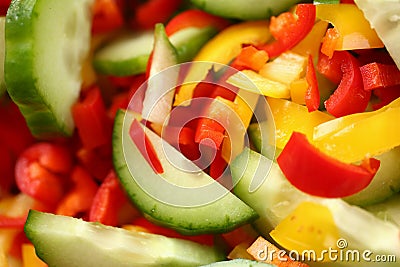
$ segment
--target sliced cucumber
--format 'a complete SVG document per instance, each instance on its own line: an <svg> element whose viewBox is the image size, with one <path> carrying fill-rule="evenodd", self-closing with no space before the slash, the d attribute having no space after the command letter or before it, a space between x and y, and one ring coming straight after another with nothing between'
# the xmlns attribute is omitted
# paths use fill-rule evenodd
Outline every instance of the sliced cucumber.
<svg viewBox="0 0 400 267"><path fill-rule="evenodd" d="M393 255L400 256L400 242L399 235L400 231L399 227L392 223L380 219L363 209L357 206L353 206L340 199L331 199L315 197L306 194L298 190L287 181L276 163L272 162L260 154L249 149L245 149L231 164L231 170L235 185L234 193L255 210L257 211L260 217L254 224L259 231L265 236L285 218L301 203L306 201L318 203L328 208L332 215L336 226L339 232L339 236L348 242L349 248L361 251L368 250L376 254ZM256 190L252 190L254 181L258 182L263 181ZM355 266L360 263L354 262L348 262L349 266Z"/></svg>
<svg viewBox="0 0 400 267"><path fill-rule="evenodd" d="M376 156L377 159L379 159L381 163L379 168L371 183L364 189L358 193L348 197L344 198L348 203L356 205L365 206L375 204L381 202L386 199L390 197L396 193L400 191L400 147L396 147L380 155Z"/></svg>
<svg viewBox="0 0 400 267"><path fill-rule="evenodd" d="M400 227L400 194L398 193L383 202L368 206L365 207L365 209L376 215L378 217L384 220L389 221L394 223L398 226Z"/></svg>
<svg viewBox="0 0 400 267"><path fill-rule="evenodd" d="M5 17L0 17L0 97L5 93L6 89L5 81L4 76L4 68L5 48Z"/></svg>
<svg viewBox="0 0 400 267"><path fill-rule="evenodd" d="M280 149L276 148L267 141L268 137L266 136L262 136L263 132L262 133L261 129L265 129L268 125L267 121L263 121L259 123L252 123L249 125L248 130L249 137L257 152L258 152L263 155L269 159L274 160L277 158L281 151Z"/></svg>
<svg viewBox="0 0 400 267"><path fill-rule="evenodd" d="M153 47L154 35L153 31L145 31L139 33L135 32L125 33L98 49L95 53L93 61L93 66L98 73L120 76L133 75L145 72L148 60Z"/></svg>
<svg viewBox="0 0 400 267"><path fill-rule="evenodd" d="M251 260L243 259L233 259L235 260L216 262L208 265L204 265L200 267L225 267L223 266L232 267L258 267L256 266L263 267L273 267L276 265L272 265L265 263Z"/></svg>
<svg viewBox="0 0 400 267"><path fill-rule="evenodd" d="M356 5L359 7L370 24L382 41L398 67L400 69L400 48L399 35L398 35L400 28L400 6L398 0L355 0Z"/></svg>
<svg viewBox="0 0 400 267"><path fill-rule="evenodd" d="M217 1L213 0L191 0L191 2L199 8L209 13L223 17L244 20L252 20L267 19L274 15L277 15L284 11L288 10L293 5L300 2L300 0L282 0L278 1L266 0L221 0Z"/></svg>
<svg viewBox="0 0 400 267"><path fill-rule="evenodd" d="M126 230L121 228L107 226L97 223L87 222L73 217L57 215L30 210L24 229L27 236L34 245L37 255L50 266L65 267L111 267L126 267L179 266L198 266L225 259L224 255L215 247L203 245L190 241L172 238L154 234Z"/></svg>
<svg viewBox="0 0 400 267"><path fill-rule="evenodd" d="M185 234L216 233L226 232L252 221L257 218L257 213L213 179L199 169L179 152L154 133L148 131L147 135L152 144L163 167L164 171L163 175L157 175L130 138L128 131L134 115L128 112L119 111L116 116L113 134L113 161L118 176L122 184L133 203L150 219ZM176 164L180 166L185 165L184 169L179 168ZM193 171L184 170L188 168Z"/></svg>
<svg viewBox="0 0 400 267"><path fill-rule="evenodd" d="M5 67L5 79L8 91L12 99L16 102L25 118L32 133L38 137L52 137L56 135L72 135L74 124L71 111L71 107L76 101L79 96L81 84L81 67L84 59L88 54L90 43L91 13L92 0L32 0L30 1L12 1L6 17L6 44Z"/></svg>

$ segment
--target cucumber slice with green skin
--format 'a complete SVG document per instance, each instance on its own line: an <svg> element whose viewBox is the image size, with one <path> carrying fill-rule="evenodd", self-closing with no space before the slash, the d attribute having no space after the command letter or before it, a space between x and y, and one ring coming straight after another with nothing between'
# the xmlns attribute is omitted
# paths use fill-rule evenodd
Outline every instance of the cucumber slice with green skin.
<svg viewBox="0 0 400 267"><path fill-rule="evenodd" d="M268 125L267 121L262 121L264 122L250 124L247 131L248 131L249 137L257 152L258 152L263 155L269 159L274 160L278 157L281 151L281 149L276 148L267 141L267 136L262 136L261 128L265 129Z"/></svg>
<svg viewBox="0 0 400 267"><path fill-rule="evenodd" d="M217 1L213 0L191 0L192 3L199 8L207 12L218 16L235 19L246 20L252 20L267 19L272 16L277 15L287 10L295 4L296 4L302 1L298 0L282 0L278 1L270 0L221 0Z"/></svg>
<svg viewBox="0 0 400 267"><path fill-rule="evenodd" d="M400 48L399 35L398 35L400 28L400 6L398 0L354 0L355 3L364 14L365 17L369 22L371 26L376 32L384 44L386 48L395 62L398 68L400 68Z"/></svg>
<svg viewBox="0 0 400 267"><path fill-rule="evenodd" d="M398 193L383 202L368 206L365 207L365 209L374 214L378 217L384 220L394 223L398 226L400 227L400 194Z"/></svg>
<svg viewBox="0 0 400 267"><path fill-rule="evenodd" d="M235 186L234 193L246 203L259 213L260 218L253 223L263 236L267 237L270 231L274 228L296 208L301 202L308 201L317 203L323 205L328 208L332 215L340 236L346 240L350 249L356 249L360 251L369 250L375 254L393 255L400 256L400 228L395 224L379 219L371 213L357 206L350 205L341 199L332 199L315 197L304 193L297 189L288 182L280 170L278 165L260 154L249 149L245 149L231 164L231 171ZM251 183L255 180L260 181L264 177L264 182L255 190L249 190ZM349 266L357 266L358 262L348 262ZM268 166L271 166L270 171Z"/></svg>
<svg viewBox="0 0 400 267"><path fill-rule="evenodd" d="M113 159L115 170L125 190L132 201L147 217L156 222L185 234L221 233L230 231L240 226L252 221L258 217L256 212L202 171L189 173L176 167L169 160L164 154L164 150L172 157L191 168L195 166L180 153L152 132L146 132L157 153L164 170L162 178L154 172L152 168L139 151L129 136L129 130L133 117L132 113L120 111L116 115L113 133ZM204 205L203 198L213 197L216 193L219 198ZM208 185L201 192L205 195L199 195L197 191L198 187L190 188L199 185L201 190L202 185ZM179 192L174 185L183 186ZM201 204L195 203L198 199ZM197 194L193 194L193 188Z"/></svg>
<svg viewBox="0 0 400 267"><path fill-rule="evenodd" d="M93 66L98 73L110 75L121 76L133 75L145 72L148 60L153 47L154 35L153 31L145 31L138 33L125 33L99 49L95 53L93 61Z"/></svg>
<svg viewBox="0 0 400 267"><path fill-rule="evenodd" d="M4 76L4 68L5 48L5 17L0 17L0 97L5 93L6 89L5 81Z"/></svg>
<svg viewBox="0 0 400 267"><path fill-rule="evenodd" d="M146 31L139 33L126 33L97 50L93 60L93 66L98 73L109 75L122 76L133 75L145 72L148 60L153 47L154 39L154 31ZM190 61L198 52L202 46L218 32L215 28L211 27L198 28L194 27L188 27L176 32L169 37L170 41L177 51L178 63Z"/></svg>
<svg viewBox="0 0 400 267"><path fill-rule="evenodd" d="M276 265L272 265L265 263L251 260L241 259L235 259L233 260L227 261L223 261L201 266L202 267L225 267L223 266L230 267L259 267L273 267Z"/></svg>
<svg viewBox="0 0 400 267"><path fill-rule="evenodd" d="M359 192L351 196L344 198L344 200L351 204L355 205L364 206L375 204L383 201L387 199L395 194L400 191L400 147L396 147L382 154L375 157L381 162L380 166L377 172L372 181L366 188Z"/></svg>
<svg viewBox="0 0 400 267"><path fill-rule="evenodd" d="M141 232L132 231L91 222L87 222L73 217L57 215L30 210L24 229L26 235L35 247L37 255L50 266L65 267L130 267L134 266L141 267L171 266L172 267L198 266L225 259L224 255L215 247L203 245L194 242Z"/></svg>
<svg viewBox="0 0 400 267"><path fill-rule="evenodd" d="M5 80L9 94L19 107L26 120L33 135L40 138L45 138L63 135L72 135L74 128L74 124L70 107L78 100L82 80L81 75L81 66L88 53L90 44L91 14L92 0L32 0L30 1L12 1L6 17L6 43L5 68Z"/></svg>

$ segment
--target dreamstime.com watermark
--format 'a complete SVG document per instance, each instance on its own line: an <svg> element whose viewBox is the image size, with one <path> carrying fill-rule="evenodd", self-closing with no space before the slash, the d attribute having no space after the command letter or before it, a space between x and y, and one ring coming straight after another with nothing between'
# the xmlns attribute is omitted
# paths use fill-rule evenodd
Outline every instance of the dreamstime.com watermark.
<svg viewBox="0 0 400 267"><path fill-rule="evenodd" d="M360 250L348 248L348 243L346 239L340 238L336 243L337 247L325 249L318 252L314 250L304 250L301 252L294 250L289 251L283 250L277 250L269 248L266 246L258 251L257 260L264 261L271 261L276 258L280 261L286 261L291 260L305 262L346 262L385 263L393 263L397 261L396 255L375 254L372 250Z"/></svg>

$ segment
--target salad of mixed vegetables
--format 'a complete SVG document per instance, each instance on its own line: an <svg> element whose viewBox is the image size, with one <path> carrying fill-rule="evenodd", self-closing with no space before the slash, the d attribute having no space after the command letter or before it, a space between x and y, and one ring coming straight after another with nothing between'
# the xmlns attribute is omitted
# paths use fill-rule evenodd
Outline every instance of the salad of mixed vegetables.
<svg viewBox="0 0 400 267"><path fill-rule="evenodd" d="M400 44L399 40L400 2L396 0L323 0L315 1L281 0L3 0L0 6L0 267L91 266L400 266L400 256Z"/></svg>

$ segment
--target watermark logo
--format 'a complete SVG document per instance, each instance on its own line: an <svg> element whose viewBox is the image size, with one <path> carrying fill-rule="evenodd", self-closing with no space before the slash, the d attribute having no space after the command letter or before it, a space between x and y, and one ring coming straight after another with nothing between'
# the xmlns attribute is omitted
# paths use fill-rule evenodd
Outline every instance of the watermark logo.
<svg viewBox="0 0 400 267"><path fill-rule="evenodd" d="M284 262L290 260L304 262L335 262L348 263L353 262L376 263L395 263L397 259L396 255L390 254L379 254L375 253L371 250L361 250L349 248L348 240L341 238L337 240L335 248L331 247L317 252L316 250L305 250L301 251L293 250L288 251L272 248L266 246L258 251L257 256L257 260L271 262L275 259L277 259Z"/></svg>
<svg viewBox="0 0 400 267"><path fill-rule="evenodd" d="M135 182L149 195L162 202L173 206L186 207L195 207L209 204L225 196L235 185L229 177L229 166L224 170L220 176L215 178L219 183L204 179L204 173L209 170L217 155L216 151L230 151L223 155L226 162L231 162L247 147L252 143L246 129L250 123L259 123L259 143L264 149L267 145L272 158L275 152L275 127L272 114L267 101L258 91L257 86L253 83L241 72L226 65L209 62L189 62L167 68L152 77L141 86L132 97L123 124L123 151L127 166ZM134 112L140 115L147 127L143 127L153 145L159 159L164 168L164 173L158 174L154 172L148 162L140 154L127 133L134 117L129 112ZM199 157L189 160L183 156L182 148L179 141L182 131L202 120L212 120L214 124L218 124L217 128L222 127L221 136L212 136L215 132L204 130L205 134L209 133L210 137L204 136L198 143ZM250 192L256 190L268 176L272 161L262 161L250 164L258 164L249 188ZM250 162L248 157L241 165L241 172L245 171ZM213 91L223 92L222 94L235 97L229 100L225 98L218 97L219 93ZM228 82L231 77L235 78L240 87ZM186 97L185 93L195 95L195 97ZM219 137L222 143L215 144ZM155 138L156 134L163 138ZM230 147L224 150L223 146ZM211 89L211 92L204 92Z"/></svg>

